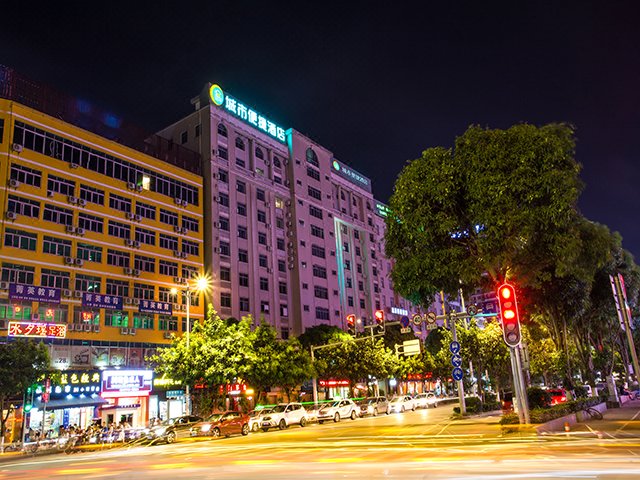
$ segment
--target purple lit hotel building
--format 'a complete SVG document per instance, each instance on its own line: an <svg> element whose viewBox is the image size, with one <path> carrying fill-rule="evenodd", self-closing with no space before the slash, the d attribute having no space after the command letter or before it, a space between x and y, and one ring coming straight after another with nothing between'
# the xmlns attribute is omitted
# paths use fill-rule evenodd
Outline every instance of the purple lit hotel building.
<svg viewBox="0 0 640 480"><path fill-rule="evenodd" d="M389 276L391 263L384 255L384 217L387 207L374 199L370 179L337 159L333 153L293 128L284 128L240 100L227 94L217 85L207 85L201 95L193 99L194 112L161 131L159 135L202 155L204 190L204 268L213 277L213 305L221 316L238 318L249 314L262 317L277 329L282 338L302 333L306 328L322 324L344 328L346 315L355 313L362 326L372 323L374 310L384 308L387 320L397 320L403 315L410 315L410 303L394 293Z"/></svg>

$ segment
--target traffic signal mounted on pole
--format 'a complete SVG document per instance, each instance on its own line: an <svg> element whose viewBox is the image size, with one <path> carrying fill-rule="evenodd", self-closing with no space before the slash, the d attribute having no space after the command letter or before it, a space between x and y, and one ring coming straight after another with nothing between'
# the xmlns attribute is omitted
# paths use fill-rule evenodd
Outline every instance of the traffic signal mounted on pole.
<svg viewBox="0 0 640 480"><path fill-rule="evenodd" d="M378 332L379 333L384 333L385 331L385 324L384 311L382 310L375 310L374 315Z"/></svg>
<svg viewBox="0 0 640 480"><path fill-rule="evenodd" d="M509 347L513 348L520 344L521 338L519 316L515 291L514 287L507 283L505 283L498 288L498 298L503 330L503 337L505 342Z"/></svg>
<svg viewBox="0 0 640 480"><path fill-rule="evenodd" d="M350 314L346 316L347 322L347 332L352 335L356 335L356 326L355 328L356 320L356 315L354 314Z"/></svg>

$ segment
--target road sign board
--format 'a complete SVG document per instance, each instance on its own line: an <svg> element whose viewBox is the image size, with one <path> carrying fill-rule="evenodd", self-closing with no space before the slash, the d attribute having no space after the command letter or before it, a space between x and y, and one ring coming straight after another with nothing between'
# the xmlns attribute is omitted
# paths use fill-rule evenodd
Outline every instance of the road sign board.
<svg viewBox="0 0 640 480"><path fill-rule="evenodd" d="M414 340L403 341L403 352L405 356L417 355L420 354L420 342L418 339Z"/></svg>
<svg viewBox="0 0 640 480"><path fill-rule="evenodd" d="M456 354L460 352L461 347L460 343L456 341L452 341L450 344L449 349L452 354Z"/></svg>
<svg viewBox="0 0 640 480"><path fill-rule="evenodd" d="M400 322L402 327L404 328L409 327L410 321L409 317L405 315L401 317Z"/></svg>
<svg viewBox="0 0 640 480"><path fill-rule="evenodd" d="M422 321L422 316L419 314L414 314L412 320L414 324L414 325L418 326L421 325Z"/></svg>
<svg viewBox="0 0 640 480"><path fill-rule="evenodd" d="M467 313L472 316L476 315L478 313L478 309L476 305L469 305L467 309Z"/></svg>
<svg viewBox="0 0 640 480"><path fill-rule="evenodd" d="M460 355L456 354L454 354L451 359L451 363L453 367L461 367L462 363L462 359Z"/></svg>
<svg viewBox="0 0 640 480"><path fill-rule="evenodd" d="M462 380L463 376L463 371L461 368L457 367L454 367L452 371L452 376L454 379L454 380L458 381Z"/></svg>
<svg viewBox="0 0 640 480"><path fill-rule="evenodd" d="M400 331L401 334L410 333L412 331L411 327L404 327L406 328L401 328Z"/></svg>

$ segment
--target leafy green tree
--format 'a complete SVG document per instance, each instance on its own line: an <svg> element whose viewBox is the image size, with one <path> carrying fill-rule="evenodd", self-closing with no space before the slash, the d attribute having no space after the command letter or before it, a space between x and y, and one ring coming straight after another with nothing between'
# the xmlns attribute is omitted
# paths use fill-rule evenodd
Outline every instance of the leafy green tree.
<svg viewBox="0 0 640 480"><path fill-rule="evenodd" d="M310 354L304 349L297 338L290 338L280 344L280 355L277 385L282 388L286 395L288 400L291 401L291 394L294 389L299 386L305 381L311 379L315 374L315 370L311 360Z"/></svg>
<svg viewBox="0 0 640 480"><path fill-rule="evenodd" d="M26 390L50 370L50 362L48 350L42 342L36 343L31 340L19 339L15 341L0 344L0 435L4 436L7 419L14 408L12 402L21 401Z"/></svg>
<svg viewBox="0 0 640 480"><path fill-rule="evenodd" d="M299 341L304 349L309 350L311 346L316 346L325 345L337 341L346 340L349 336L345 331L337 327L328 325L321 324L310 328L307 328L304 333L298 336Z"/></svg>

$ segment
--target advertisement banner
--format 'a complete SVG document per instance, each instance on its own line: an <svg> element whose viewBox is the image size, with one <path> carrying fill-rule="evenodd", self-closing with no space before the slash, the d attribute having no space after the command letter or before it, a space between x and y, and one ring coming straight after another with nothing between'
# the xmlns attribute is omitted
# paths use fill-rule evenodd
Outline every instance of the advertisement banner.
<svg viewBox="0 0 640 480"><path fill-rule="evenodd" d="M59 289L51 287L44 287L29 285L10 283L9 286L9 299L14 300L20 300L41 302L45 303L60 304L61 293Z"/></svg>

